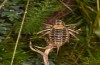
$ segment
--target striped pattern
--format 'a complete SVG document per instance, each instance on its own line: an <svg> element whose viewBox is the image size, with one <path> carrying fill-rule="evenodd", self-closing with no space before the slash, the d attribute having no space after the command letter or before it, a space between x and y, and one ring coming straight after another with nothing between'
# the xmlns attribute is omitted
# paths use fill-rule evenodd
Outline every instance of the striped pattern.
<svg viewBox="0 0 100 65"><path fill-rule="evenodd" d="M50 40L54 43L52 44L58 45L59 44L61 46L66 42L69 40L69 35L66 29L65 28L63 29L52 29L50 36L49 34Z"/></svg>

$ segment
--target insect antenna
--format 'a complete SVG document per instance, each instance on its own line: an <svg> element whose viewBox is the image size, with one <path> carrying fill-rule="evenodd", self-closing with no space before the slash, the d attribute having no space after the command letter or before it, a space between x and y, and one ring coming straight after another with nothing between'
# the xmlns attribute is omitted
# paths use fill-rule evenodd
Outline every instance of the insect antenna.
<svg viewBox="0 0 100 65"><path fill-rule="evenodd" d="M62 5L63 5L68 9L74 14L73 10L66 4L60 0L59 0Z"/></svg>

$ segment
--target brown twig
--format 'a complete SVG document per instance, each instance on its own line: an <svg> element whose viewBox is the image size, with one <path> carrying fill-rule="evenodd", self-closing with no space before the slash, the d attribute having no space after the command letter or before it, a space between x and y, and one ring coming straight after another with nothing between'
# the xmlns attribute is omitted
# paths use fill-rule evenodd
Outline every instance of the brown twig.
<svg viewBox="0 0 100 65"><path fill-rule="evenodd" d="M2 9L2 8L6 3L8 0L4 0L2 4L0 5L0 9Z"/></svg>
<svg viewBox="0 0 100 65"><path fill-rule="evenodd" d="M48 54L49 56L49 54L52 50L54 48L53 45L49 44L51 45L46 46L44 51L40 51L38 47L37 48L33 48L32 45L31 41L30 40L30 45L29 46L31 50L36 52L42 55L43 56L44 64L45 65L49 65ZM35 47L36 47L36 46L35 45ZM41 48L41 47L40 46L40 48Z"/></svg>

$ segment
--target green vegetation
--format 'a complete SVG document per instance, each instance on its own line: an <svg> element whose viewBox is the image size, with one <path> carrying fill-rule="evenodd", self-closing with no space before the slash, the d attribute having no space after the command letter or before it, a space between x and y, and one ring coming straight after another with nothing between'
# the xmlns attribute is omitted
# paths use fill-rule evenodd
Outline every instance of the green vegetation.
<svg viewBox="0 0 100 65"><path fill-rule="evenodd" d="M58 55L56 54L56 50L54 49L51 53L49 58L50 60L50 65L100 65L100 26L100 19L99 21L100 15L100 4L99 0L75 0L75 2L72 9L74 13L70 12L65 16L61 18L66 24L73 24L75 23L77 27L77 29L81 29L81 31L79 35L76 36L80 39L78 40L72 38L70 39L70 43L66 43L65 45L61 47ZM58 0L30 0L29 6L28 9L26 16L24 25L22 30L20 39L18 45L13 65L21 65L24 63L30 63L33 65L43 65L43 61L41 55L32 51L31 50L29 47L29 38L32 38L32 42L36 45L44 46L45 44L45 42L42 37L41 39L39 36L35 35L36 33L44 28L44 21L50 17L50 15L56 11L63 10L64 7L61 4ZM25 0L8 0L5 5L0 10L0 65L10 65L11 59L12 57L15 44L18 34L20 27L21 22L23 18L23 13L24 15L25 8L27 1ZM0 4L2 4L3 0L0 0Z"/></svg>

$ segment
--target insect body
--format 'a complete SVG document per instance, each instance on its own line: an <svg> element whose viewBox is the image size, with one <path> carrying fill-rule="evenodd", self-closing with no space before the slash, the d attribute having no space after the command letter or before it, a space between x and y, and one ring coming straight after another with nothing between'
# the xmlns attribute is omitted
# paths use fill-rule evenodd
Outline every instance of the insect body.
<svg viewBox="0 0 100 65"><path fill-rule="evenodd" d="M48 28L42 31L38 32L38 34L42 33L44 35L42 36L48 35L49 40L52 44L53 46L57 48L57 52L61 46L65 43L68 43L70 38L70 37L74 37L78 39L75 35L76 33L77 35L79 30L75 30L72 26L73 25L65 25L64 22L63 22L60 20L56 20L56 22L52 25L47 25L46 28Z"/></svg>
<svg viewBox="0 0 100 65"><path fill-rule="evenodd" d="M59 51L60 45L61 47L64 43L69 41L69 35L68 30L63 26L65 25L61 25L63 24L59 22L59 24L54 25L52 30L50 32L49 37L50 41L54 44L55 48L56 46ZM58 23L58 22L57 21L57 23Z"/></svg>

